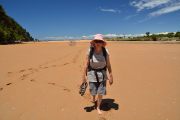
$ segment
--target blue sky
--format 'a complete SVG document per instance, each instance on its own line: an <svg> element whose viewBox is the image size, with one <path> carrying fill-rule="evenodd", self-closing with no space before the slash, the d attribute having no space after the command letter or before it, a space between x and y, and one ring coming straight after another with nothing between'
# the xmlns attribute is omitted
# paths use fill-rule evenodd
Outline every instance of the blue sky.
<svg viewBox="0 0 180 120"><path fill-rule="evenodd" d="M106 36L119 36L124 34L129 35L139 34L143 34L146 32L156 33L163 32L173 32L180 31L180 0L0 0L0 4L2 4L8 14L13 18L26 29L27 29L34 38L43 39L69 39L85 37L92 37L94 34L99 33L103 34Z"/></svg>

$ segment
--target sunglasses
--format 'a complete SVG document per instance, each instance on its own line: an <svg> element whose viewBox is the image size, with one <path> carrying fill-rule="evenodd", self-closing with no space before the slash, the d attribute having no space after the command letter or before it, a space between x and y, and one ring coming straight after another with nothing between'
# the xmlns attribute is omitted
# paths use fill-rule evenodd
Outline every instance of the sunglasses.
<svg viewBox="0 0 180 120"><path fill-rule="evenodd" d="M104 41L100 40L96 40L93 42L98 43L104 43Z"/></svg>

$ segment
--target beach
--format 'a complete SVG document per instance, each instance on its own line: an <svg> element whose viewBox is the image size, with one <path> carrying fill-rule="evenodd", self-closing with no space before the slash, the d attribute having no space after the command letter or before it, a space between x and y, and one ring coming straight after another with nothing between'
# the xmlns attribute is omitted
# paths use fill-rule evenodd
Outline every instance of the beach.
<svg viewBox="0 0 180 120"><path fill-rule="evenodd" d="M62 42L35 42L19 44L5 45L0 45L0 120L180 120L180 61L180 44L168 44L153 42L108 42L107 49L109 50L114 80L113 86L107 85L107 94L102 103L103 115L98 115L96 110L92 109L94 105L90 102L91 98L88 88L84 96L79 96L79 87L81 82L85 56L89 46L89 41L79 41L71 43L67 40Z"/></svg>

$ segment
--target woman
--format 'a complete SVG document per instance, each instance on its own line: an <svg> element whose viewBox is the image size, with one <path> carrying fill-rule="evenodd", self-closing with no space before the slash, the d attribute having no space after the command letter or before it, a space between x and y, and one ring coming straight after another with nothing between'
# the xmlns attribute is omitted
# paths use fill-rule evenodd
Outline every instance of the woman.
<svg viewBox="0 0 180 120"><path fill-rule="evenodd" d="M109 72L109 84L112 85L113 83L113 77L112 72L109 55L108 49L106 48L105 47L107 43L106 42L101 34L97 34L94 38L90 43L92 48L87 51L87 53L84 70L83 74L83 78L82 82L86 82L88 78L89 82L89 84L90 92L92 96L92 102L95 103L96 101L96 94L97 96L97 110L98 114L102 114L102 112L100 109L101 102L104 94L105 96L106 94L106 80L108 80L106 69L107 68Z"/></svg>

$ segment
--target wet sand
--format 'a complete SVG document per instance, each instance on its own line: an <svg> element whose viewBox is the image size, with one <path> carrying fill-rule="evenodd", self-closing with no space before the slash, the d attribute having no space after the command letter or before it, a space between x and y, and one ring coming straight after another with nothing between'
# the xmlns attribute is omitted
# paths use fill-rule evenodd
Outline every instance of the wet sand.
<svg viewBox="0 0 180 120"><path fill-rule="evenodd" d="M98 115L96 110L93 109L93 105L90 101L90 95L87 89L86 94L82 97L78 94L82 73L85 55L89 45L87 41L83 42L72 43L68 42L48 42L30 43L10 45L0 45L0 120L86 120L165 120L180 120L180 49L180 44L165 44L154 42L127 42L109 42L107 47L110 53L114 80L114 84L111 86L107 85L107 94L104 98L102 105L103 115Z"/></svg>

